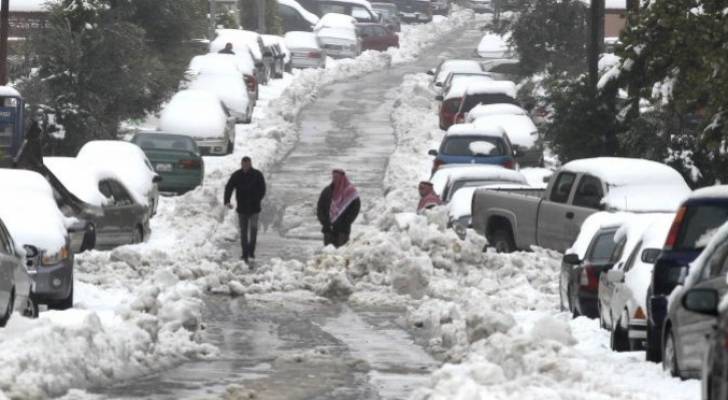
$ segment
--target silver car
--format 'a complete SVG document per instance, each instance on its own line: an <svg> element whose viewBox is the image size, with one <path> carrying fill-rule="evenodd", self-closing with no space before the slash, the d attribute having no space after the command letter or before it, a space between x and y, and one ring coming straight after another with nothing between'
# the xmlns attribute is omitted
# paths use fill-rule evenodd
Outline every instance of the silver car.
<svg viewBox="0 0 728 400"><path fill-rule="evenodd" d="M0 314L0 326L5 326L14 310L20 311L23 316L33 317L37 316L38 308L32 295L33 282L26 268L22 258L16 251L15 244L1 219L0 221L0 310L4 310ZM33 250L31 247L27 250Z"/></svg>
<svg viewBox="0 0 728 400"><path fill-rule="evenodd" d="M286 33L284 38L286 47L288 48L291 54L291 68L324 68L326 63L326 53L320 46L314 33L299 31L292 31Z"/></svg>

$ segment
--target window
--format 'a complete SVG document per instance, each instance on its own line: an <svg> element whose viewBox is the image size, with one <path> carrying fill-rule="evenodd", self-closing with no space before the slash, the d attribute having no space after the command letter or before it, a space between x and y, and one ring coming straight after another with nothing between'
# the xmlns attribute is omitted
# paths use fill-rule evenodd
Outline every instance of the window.
<svg viewBox="0 0 728 400"><path fill-rule="evenodd" d="M685 250L699 249L705 247L717 228L728 219L728 205L724 204L699 204L689 206L685 216L684 222L676 245L676 249Z"/></svg>
<svg viewBox="0 0 728 400"><path fill-rule="evenodd" d="M388 36L388 34L385 28L379 26L375 26L373 27L372 28L373 34L378 37L381 37Z"/></svg>
<svg viewBox="0 0 728 400"><path fill-rule="evenodd" d="M105 180L99 183L99 190L105 197L110 199L114 197L113 196L110 185L109 186L109 181Z"/></svg>
<svg viewBox="0 0 728 400"><path fill-rule="evenodd" d="M618 262L622 255L626 242L626 237L623 237L617 242L611 255L609 259L609 262L613 264L617 262Z"/></svg>
<svg viewBox="0 0 728 400"><path fill-rule="evenodd" d="M565 203L567 202L573 185L576 178L576 174L567 172L562 172L557 179L554 184L550 198L551 201L559 203Z"/></svg>
<svg viewBox="0 0 728 400"><path fill-rule="evenodd" d="M339 4L323 3L319 3L319 8L321 11L321 15L324 15L328 13L333 13L344 14L348 15L347 8L345 5Z"/></svg>
<svg viewBox="0 0 728 400"><path fill-rule="evenodd" d="M633 267L635 262L636 262L638 255L640 255L642 250L642 243L640 240L640 242L636 244L632 252L628 258L623 268L624 272L628 272Z"/></svg>
<svg viewBox="0 0 728 400"><path fill-rule="evenodd" d="M574 205L584 207L595 209L600 209L600 202L603 196L601 181L593 176L584 175L581 179L576 191L573 203Z"/></svg>
<svg viewBox="0 0 728 400"><path fill-rule="evenodd" d="M724 244L714 251L707 263L706 267L703 272L703 278L707 279L716 277L723 276L728 272L728 256L728 244Z"/></svg>
<svg viewBox="0 0 728 400"><path fill-rule="evenodd" d="M601 233L594 239L590 253L587 258L589 260L593 262L608 262L616 246L614 239L615 231Z"/></svg>
<svg viewBox="0 0 728 400"><path fill-rule="evenodd" d="M0 251L8 255L13 255L14 251L12 247L12 241L9 234L2 223L0 221Z"/></svg>
<svg viewBox="0 0 728 400"><path fill-rule="evenodd" d="M500 156L505 155L505 148L504 143L500 138L479 136L473 137L462 137L455 136L446 139L443 144L441 153L445 155L458 156L475 156L476 151L478 156ZM489 151L486 155L483 151L487 147Z"/></svg>
<svg viewBox="0 0 728 400"><path fill-rule="evenodd" d="M115 181L109 181L110 186L115 199L117 204L122 205L129 205L133 204L133 200L125 188L119 182Z"/></svg>
<svg viewBox="0 0 728 400"><path fill-rule="evenodd" d="M359 6L352 6L351 15L360 22L372 22L376 21L372 15L368 10L363 7Z"/></svg>
<svg viewBox="0 0 728 400"><path fill-rule="evenodd" d="M503 103L519 105L514 98L502 93L488 93L486 94L477 94L467 95L464 100L464 103L460 111L461 112L469 112L471 109L480 104L486 105L490 104Z"/></svg>

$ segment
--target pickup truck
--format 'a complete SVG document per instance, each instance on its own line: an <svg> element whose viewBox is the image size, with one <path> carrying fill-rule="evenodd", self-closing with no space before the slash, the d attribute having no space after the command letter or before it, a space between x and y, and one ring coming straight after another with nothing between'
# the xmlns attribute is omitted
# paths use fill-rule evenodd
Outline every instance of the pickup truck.
<svg viewBox="0 0 728 400"><path fill-rule="evenodd" d="M583 222L589 215L600 210L615 210L638 212L674 212L682 200L689 195L690 189L678 172L666 165L646 160L608 157L571 161L554 173L544 191L519 191L478 189L472 197L472 226L475 231L486 236L490 245L500 252L509 252L529 249L534 245L563 252L570 247L576 238Z"/></svg>

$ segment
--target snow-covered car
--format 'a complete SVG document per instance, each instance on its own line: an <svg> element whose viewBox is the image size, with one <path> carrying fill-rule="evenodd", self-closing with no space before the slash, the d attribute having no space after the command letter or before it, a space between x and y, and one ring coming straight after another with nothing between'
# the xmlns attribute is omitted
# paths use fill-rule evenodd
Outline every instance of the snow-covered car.
<svg viewBox="0 0 728 400"><path fill-rule="evenodd" d="M291 54L291 68L321 68L325 67L326 59L326 55L318 42L315 34L310 32L296 31L286 33L284 37L285 43Z"/></svg>
<svg viewBox="0 0 728 400"><path fill-rule="evenodd" d="M316 25L314 29L318 41L328 56L334 58L353 58L357 56L361 53L361 43L356 31L356 20L352 17L346 15L330 13L323 16Z"/></svg>
<svg viewBox="0 0 728 400"><path fill-rule="evenodd" d="M215 53L194 56L189 65L187 72L187 79L190 80L201 75L228 75L240 77L244 80L249 99L254 103L258 97L258 82L255 76L255 70L254 63L249 54L245 53L232 55Z"/></svg>
<svg viewBox="0 0 728 400"><path fill-rule="evenodd" d="M378 13L381 17L381 22L385 24L391 31L396 32L400 32L401 28L401 22L398 9L396 4L383 2L373 2L371 4L374 11Z"/></svg>
<svg viewBox="0 0 728 400"><path fill-rule="evenodd" d="M471 124L460 124L450 127L441 142L438 150L430 149L428 154L434 157L432 169L433 174L441 167L446 164L484 164L497 165L516 170L515 154L507 135L503 129L499 127L484 128L475 126Z"/></svg>
<svg viewBox="0 0 728 400"><path fill-rule="evenodd" d="M476 126L482 126L487 127L498 126L505 130L513 146L521 154L517 158L520 166L535 166L539 167L543 165L543 150L537 145L539 137L537 128L528 114L522 108L523 113L508 113L498 114L498 109L509 107L521 108L517 106L509 104L494 104L492 105L481 105L477 106L470 111L466 119L470 119L474 109L477 113L472 123ZM483 110L489 107L493 107L495 110Z"/></svg>
<svg viewBox="0 0 728 400"><path fill-rule="evenodd" d="M343 14L355 18L355 21L365 23L378 21L379 17L372 7L370 2L366 0L301 0L301 4L308 10L323 18L326 14L333 13Z"/></svg>
<svg viewBox="0 0 728 400"><path fill-rule="evenodd" d="M243 79L239 76L225 74L225 75L202 74L195 77L186 84L187 88L193 90L205 91L216 95L222 102L230 113L235 119L235 123L250 123L252 119L254 104L249 98Z"/></svg>
<svg viewBox="0 0 728 400"><path fill-rule="evenodd" d="M37 316L38 308L32 293L33 280L26 266L25 255L29 251L37 251L30 248L21 250L16 245L5 225L0 218L0 311L0 327L4 327L10 318L13 311L17 309L23 316L32 317Z"/></svg>
<svg viewBox="0 0 728 400"><path fill-rule="evenodd" d="M149 237L151 230L149 222L150 218L147 205L141 203L142 198L132 194L133 190L126 186L118 175L109 170L103 170L81 159L69 157L44 157L44 163L69 191L86 203L101 209L103 213L91 215L84 215L84 220L92 224L95 235L94 248L104 250L127 244L141 243Z"/></svg>
<svg viewBox="0 0 728 400"><path fill-rule="evenodd" d="M491 81L493 79L490 76L479 73L473 73L472 75L468 74L467 75L459 74L451 80L446 89L443 82L443 94L435 97L435 99L441 102L438 112L439 124L440 129L447 130L454 123L457 112L463 97L470 86L479 82ZM450 72L449 76L454 75Z"/></svg>
<svg viewBox="0 0 728 400"><path fill-rule="evenodd" d="M518 59L508 58L500 58L498 59L488 59L480 63L483 69L483 70L491 74L495 79L504 80L519 81L523 74L522 68Z"/></svg>
<svg viewBox="0 0 728 400"><path fill-rule="evenodd" d="M319 19L316 15L310 12L295 0L278 0L278 14L281 20L281 24L284 32L299 31L311 31Z"/></svg>
<svg viewBox="0 0 728 400"><path fill-rule="evenodd" d="M434 86L440 86L450 72L484 72L479 62L474 60L456 59L450 59L448 60L444 60L434 69L427 71L428 74L434 76L432 84Z"/></svg>
<svg viewBox="0 0 728 400"><path fill-rule="evenodd" d="M78 151L77 158L91 167L95 174L111 177L120 180L138 203L146 207L150 219L156 213L159 197L158 183L161 179L140 147L132 143L115 140L96 140L88 142Z"/></svg>
<svg viewBox="0 0 728 400"><path fill-rule="evenodd" d="M430 179L433 185L433 189L444 203L449 203L455 193L462 188L471 187L496 186L503 185L527 185L527 180L520 172L494 165L472 164L453 164L447 167L439 169L435 173Z"/></svg>
<svg viewBox="0 0 728 400"><path fill-rule="evenodd" d="M152 132L140 132L134 135L130 142L137 144L145 153L156 171L162 178L158 188L162 192L171 192L182 194L202 184L204 177L204 160L194 140L188 136L172 134L164 132L154 131Z"/></svg>
<svg viewBox="0 0 728 400"><path fill-rule="evenodd" d="M443 82L435 84L435 86L440 88L441 93L447 93L455 83L456 85L458 81L470 79L470 77L482 77L487 80L493 80L489 73L483 72L449 72L447 76Z"/></svg>
<svg viewBox="0 0 728 400"><path fill-rule="evenodd" d="M362 50L370 50L385 51L391 47L399 47L399 38L396 33L390 30L382 23L361 23L357 25L357 31L361 41Z"/></svg>
<svg viewBox="0 0 728 400"><path fill-rule="evenodd" d="M209 48L210 53L216 53L225 48L227 43L231 43L233 47L233 52L237 55L247 50L252 57L256 73L256 78L260 84L266 84L270 76L270 69L264 57L265 46L261 35L256 32L237 29L217 29L215 39L210 43Z"/></svg>
<svg viewBox="0 0 728 400"><path fill-rule="evenodd" d="M26 266L34 281L32 297L39 303L46 304L53 309L67 309L73 305L73 283L74 255L72 251L68 229L74 221L63 215L56 202L53 189L42 175L32 171L0 169L0 180L3 188L0 192L0 217L17 245L26 251Z"/></svg>
<svg viewBox="0 0 728 400"><path fill-rule="evenodd" d="M233 153L235 139L235 118L229 115L228 111L218 97L211 93L204 91L187 89L176 93L161 112L158 129L161 131L189 136L194 139L203 155L221 155Z"/></svg>
<svg viewBox="0 0 728 400"><path fill-rule="evenodd" d="M493 7L492 0L464 0L463 5L468 8L470 8L477 13L493 13Z"/></svg>
<svg viewBox="0 0 728 400"><path fill-rule="evenodd" d="M430 0L392 0L397 6L401 20L405 22L428 22L432 21L432 4Z"/></svg>
<svg viewBox="0 0 728 400"><path fill-rule="evenodd" d="M475 52L479 57L491 59L497 58L500 59L505 58L510 56L511 52L508 44L509 36L503 36L493 33L488 33L482 37Z"/></svg>
<svg viewBox="0 0 728 400"><path fill-rule="evenodd" d="M646 338L646 300L652 272L654 265L674 218L674 213L664 213L662 214L648 214L632 215L623 224L615 236L616 245L615 252L620 260L608 272L600 277L599 282L600 321L603 326L610 330L610 345L614 351L631 351L643 349Z"/></svg>
<svg viewBox="0 0 728 400"><path fill-rule="evenodd" d="M453 120L455 124L465 122L467 115L476 105L483 105L504 103L509 104L517 104L515 82L509 81L489 80L491 81L481 81L468 85L462 97L456 113Z"/></svg>
<svg viewBox="0 0 728 400"><path fill-rule="evenodd" d="M291 65L291 56L290 51L285 44L285 40L282 36L272 35L262 35L265 45L273 51L273 56L275 60L272 74L274 78L278 79L283 77L284 72L290 71Z"/></svg>

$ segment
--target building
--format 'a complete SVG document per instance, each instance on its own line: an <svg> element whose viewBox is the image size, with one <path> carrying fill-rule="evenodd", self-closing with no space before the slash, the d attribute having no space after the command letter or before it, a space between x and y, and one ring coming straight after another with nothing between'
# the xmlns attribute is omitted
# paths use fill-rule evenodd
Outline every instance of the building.
<svg viewBox="0 0 728 400"><path fill-rule="evenodd" d="M604 34L605 38L614 38L619 37L620 34L625 27L627 22L626 0L605 0Z"/></svg>

